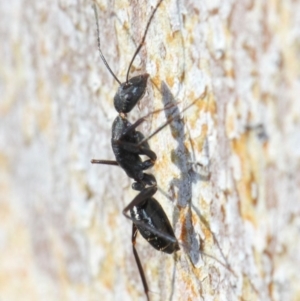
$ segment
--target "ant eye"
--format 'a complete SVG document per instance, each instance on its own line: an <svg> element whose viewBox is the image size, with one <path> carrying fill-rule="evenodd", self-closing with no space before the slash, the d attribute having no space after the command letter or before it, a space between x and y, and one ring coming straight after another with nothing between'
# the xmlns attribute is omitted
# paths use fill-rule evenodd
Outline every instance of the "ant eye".
<svg viewBox="0 0 300 301"><path fill-rule="evenodd" d="M126 101L130 101L132 99L133 95L130 91L129 93L126 93L126 95L124 97Z"/></svg>

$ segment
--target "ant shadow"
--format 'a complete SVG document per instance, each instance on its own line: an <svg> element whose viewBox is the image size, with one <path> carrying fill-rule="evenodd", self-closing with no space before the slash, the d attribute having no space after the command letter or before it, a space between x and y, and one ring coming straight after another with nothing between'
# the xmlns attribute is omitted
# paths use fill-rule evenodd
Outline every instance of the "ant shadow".
<svg viewBox="0 0 300 301"><path fill-rule="evenodd" d="M192 189L193 185L200 181L204 181L208 182L210 178L209 164L208 167L208 171L203 174L200 173L195 170L194 165L201 166L201 164L194 161L195 157L194 148L191 147L192 151L190 152L184 143L186 139L187 131L185 122L183 118L179 117L182 112L176 104L176 100L165 82L162 82L160 91L162 96L162 101L165 106L172 104L175 104L169 109L164 111L166 119L172 121L167 125L169 125L172 136L177 142L177 147L171 151L170 155L173 163L177 166L180 171L180 178L172 179L170 183L171 191L176 187L177 197L177 207L186 211L184 218L184 223L182 233L186 233L184 236L184 242L182 245L190 260L194 267L200 260L201 253L214 259L222 265L231 270L223 253L216 237L210 228L208 221L203 216L198 208L192 203ZM203 242L199 234L194 228L192 218L193 211L197 215L199 219L211 234L214 243L217 247L225 263L225 264L212 256L203 252ZM172 288L169 300L173 299L175 285L176 269L176 264L175 262L172 278ZM175 211L173 215L173 225L177 222L179 217L179 213ZM172 197L163 192L162 192L170 201L174 201ZM178 116L178 118L174 118L174 116ZM202 97L198 100L201 101Z"/></svg>

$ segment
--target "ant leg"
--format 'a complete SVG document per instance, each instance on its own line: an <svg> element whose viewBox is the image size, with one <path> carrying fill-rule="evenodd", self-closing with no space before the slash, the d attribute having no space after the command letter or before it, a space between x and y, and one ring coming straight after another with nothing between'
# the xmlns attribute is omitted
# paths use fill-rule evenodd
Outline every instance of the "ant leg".
<svg viewBox="0 0 300 301"><path fill-rule="evenodd" d="M152 159L154 158L143 161L140 165L140 166L142 170L146 170L154 166L156 160L154 160ZM145 137L141 132L137 131L135 132L136 142L137 144L144 139L145 139ZM141 145L142 147L151 151L150 147L148 142L147 141ZM156 184L156 181L155 182Z"/></svg>
<svg viewBox="0 0 300 301"><path fill-rule="evenodd" d="M177 103L171 103L164 106L164 108L155 110L140 118L134 123L125 129L123 133L122 132L122 137L123 137L129 134L133 131L141 124L150 116L160 112L171 108L177 105L180 102L175 102Z"/></svg>
<svg viewBox="0 0 300 301"><path fill-rule="evenodd" d="M92 159L91 162L93 164L102 164L109 165L118 166L120 165L116 162L118 161L108 160L104 160Z"/></svg>
<svg viewBox="0 0 300 301"><path fill-rule="evenodd" d="M155 163L154 162L150 160L147 160L143 162L140 164L142 170L146 170L154 166Z"/></svg>
<svg viewBox="0 0 300 301"><path fill-rule="evenodd" d="M135 245L136 245L136 239L138 230L135 224L133 224L132 227L132 242L133 252L135 259L139 272L143 285L145 293L147 297L147 300L150 301L149 296L148 294L149 290L145 276L143 268L141 264L140 259L137 252Z"/></svg>
<svg viewBox="0 0 300 301"><path fill-rule="evenodd" d="M139 191L140 191L144 190L146 185L151 186L149 187L156 186L157 184L155 177L151 174L144 173L143 175L143 179L139 182L134 182L132 185L132 189Z"/></svg>
<svg viewBox="0 0 300 301"><path fill-rule="evenodd" d="M167 119L167 121L159 127L151 134L138 143L139 146L142 145L149 140L155 135L159 132L165 127L172 122L177 119L180 119L180 115L183 113L192 106L200 99L202 98L202 95L206 95L207 91L207 88L205 88L205 90L203 94L198 98L192 102L187 106L178 114ZM176 105L177 105L177 103L173 104Z"/></svg>
<svg viewBox="0 0 300 301"><path fill-rule="evenodd" d="M159 127L152 133L149 136L145 137L136 144L130 143L133 145L135 145L135 149L142 149L146 142L163 129L173 121L178 118L180 118L180 114L178 114L178 115L170 117L164 124ZM145 117L143 117L135 122L135 123L128 127L126 129L122 134L122 138L127 135L134 130L139 125L144 121L145 121ZM130 149L127 150L134 152L134 150ZM142 153L150 157L151 158L147 153Z"/></svg>
<svg viewBox="0 0 300 301"><path fill-rule="evenodd" d="M146 120L146 117L143 117L139 119L134 123L130 125L130 126L126 128L122 134L121 138L130 134L141 124Z"/></svg>
<svg viewBox="0 0 300 301"><path fill-rule="evenodd" d="M151 150L149 145L147 141L153 136L153 133L149 139L149 137L145 138L145 137L141 132L137 131L135 132L137 144L132 143L129 147L129 149L125 147L125 149L133 153L137 153L143 155L147 155L150 159L143 162L140 169L144 170L148 169L153 166L157 158L155 153ZM172 103L166 105L163 109L159 109L152 112L137 120L136 122L125 129L120 138L120 140L127 135L132 133L141 123L145 121L147 117L154 114L170 108L178 104L179 103ZM119 166L118 162L111 160L106 160L92 159L91 162L93 164L103 164L108 165ZM166 124L157 131L155 133L159 132L162 128L168 124L169 122ZM123 140L120 144L124 144Z"/></svg>
<svg viewBox="0 0 300 301"><path fill-rule="evenodd" d="M152 162L155 162L157 158L156 154L150 149L142 145L137 144L119 140L120 141L116 141L122 148L123 149L129 152L140 155L145 155L149 157Z"/></svg>
<svg viewBox="0 0 300 301"><path fill-rule="evenodd" d="M136 225L142 226L144 230L147 230L156 235L159 237L163 238L175 244L178 243L176 238L171 236L156 229L155 228L148 225L144 222L133 218L129 215L127 213L128 211L133 209L136 205L137 206L141 205L155 194L157 190L157 186L153 186L146 188L143 190L124 208L122 212L125 217L129 219Z"/></svg>
<svg viewBox="0 0 300 301"><path fill-rule="evenodd" d="M139 148L139 150L146 148L144 149L148 149L147 153L141 153L147 155L148 155L149 158L151 158L151 160L147 160L142 163L141 165L141 169L144 170L148 169L154 165L154 161L156 160L156 156L155 153L150 150L150 147L147 141L137 148ZM119 164L114 160L108 160L96 159L92 159L91 162L93 164L102 164L114 166L119 166ZM137 143L138 143L144 139L145 139L145 137L141 132L137 131L135 134ZM133 151L133 153L136 153L136 151Z"/></svg>
<svg viewBox="0 0 300 301"><path fill-rule="evenodd" d="M147 141L145 142L140 146L136 147L137 144L133 143L129 143L121 141L118 143L121 145L125 145L124 149L129 151L133 153L137 153L139 154L146 155L151 159L144 161L141 165L141 169L143 170L148 169L153 166L156 159L157 158L155 153L151 150ZM113 160L92 159L91 162L93 164L102 164L115 166L119 166L119 164L114 160ZM136 139L137 143L138 143L144 139L145 139L144 135L140 132L136 132Z"/></svg>
<svg viewBox="0 0 300 301"><path fill-rule="evenodd" d="M145 136L140 131L136 131L135 133L136 143L138 144L145 139ZM149 143L146 140L141 146L145 148L150 149Z"/></svg>

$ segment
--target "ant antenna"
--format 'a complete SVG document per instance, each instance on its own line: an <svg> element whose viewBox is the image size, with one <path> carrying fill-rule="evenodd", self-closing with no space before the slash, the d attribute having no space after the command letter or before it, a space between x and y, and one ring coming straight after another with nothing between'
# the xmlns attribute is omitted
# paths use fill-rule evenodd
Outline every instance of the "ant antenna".
<svg viewBox="0 0 300 301"><path fill-rule="evenodd" d="M101 50L100 41L100 33L98 19L98 14L95 2L93 4L93 8L95 16L97 29L97 36L98 48L100 55L101 58L108 70L112 75L117 82L121 85L121 82L120 81L113 72L109 66Z"/></svg>
<svg viewBox="0 0 300 301"><path fill-rule="evenodd" d="M136 50L133 56L129 65L126 77L126 83L128 82L129 74L130 70L134 60L139 52L145 41L146 36L152 20L156 11L160 5L163 0L160 0L157 4L152 12L150 17L147 23L146 27L142 40Z"/></svg>

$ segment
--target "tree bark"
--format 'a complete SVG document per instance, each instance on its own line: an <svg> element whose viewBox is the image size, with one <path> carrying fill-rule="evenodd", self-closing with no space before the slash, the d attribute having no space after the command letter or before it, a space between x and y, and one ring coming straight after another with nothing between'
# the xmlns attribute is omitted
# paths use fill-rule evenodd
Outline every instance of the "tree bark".
<svg viewBox="0 0 300 301"><path fill-rule="evenodd" d="M131 69L131 75L149 73L147 93L128 118L133 121L173 101L174 107L150 116L140 129L147 137L170 118L175 118L149 141L158 158L152 172L157 179L159 190L155 196L168 214L181 248L176 254L168 255L155 250L139 236L137 247L150 289L151 300L300 300L299 282L300 250L299 232L300 218L300 81L300 5L299 1L229 1L163 0L152 21L144 44ZM0 37L2 41L0 51L1 130L0 147L1 185L0 212L0 300L146 300L139 274L132 254L131 237L131 223L122 214L123 209L138 192L131 189L131 181L120 167L90 164L92 158L114 160L110 144L112 123L117 114L113 105L113 98L118 86L100 59L97 47L96 25L91 1L1 1ZM132 56L143 35L147 21L157 1L99 0L97 4L99 17L101 46L110 68L123 83Z"/></svg>

